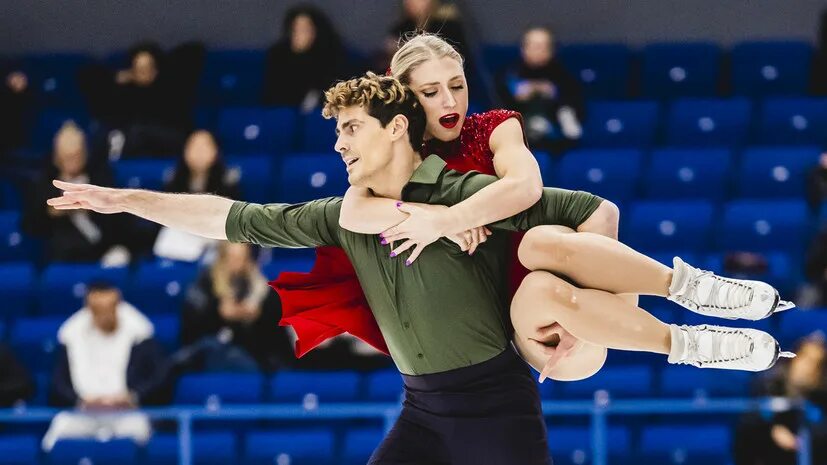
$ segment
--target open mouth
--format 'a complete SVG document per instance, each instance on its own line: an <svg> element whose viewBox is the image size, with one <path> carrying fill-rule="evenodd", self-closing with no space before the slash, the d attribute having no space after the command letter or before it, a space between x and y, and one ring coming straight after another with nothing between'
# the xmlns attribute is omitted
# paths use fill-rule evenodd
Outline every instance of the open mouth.
<svg viewBox="0 0 827 465"><path fill-rule="evenodd" d="M454 128L457 124L460 118L460 115L456 113L452 113L441 117L439 121L442 126L448 129Z"/></svg>
<svg viewBox="0 0 827 465"><path fill-rule="evenodd" d="M359 158L348 158L350 159L345 159L344 161L348 170L349 170L351 166L352 166L357 162L359 161Z"/></svg>

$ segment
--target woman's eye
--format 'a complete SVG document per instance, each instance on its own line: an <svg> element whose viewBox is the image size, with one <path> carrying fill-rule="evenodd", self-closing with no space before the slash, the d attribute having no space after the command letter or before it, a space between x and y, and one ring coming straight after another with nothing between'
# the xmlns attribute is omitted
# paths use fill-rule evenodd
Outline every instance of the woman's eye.
<svg viewBox="0 0 827 465"><path fill-rule="evenodd" d="M426 97L434 97L432 96L436 95L436 91L432 91L434 92L423 92L423 95Z"/></svg>
<svg viewBox="0 0 827 465"><path fill-rule="evenodd" d="M464 86L463 85L459 85L457 86L453 86L452 89L455 90L460 90L464 88Z"/></svg>

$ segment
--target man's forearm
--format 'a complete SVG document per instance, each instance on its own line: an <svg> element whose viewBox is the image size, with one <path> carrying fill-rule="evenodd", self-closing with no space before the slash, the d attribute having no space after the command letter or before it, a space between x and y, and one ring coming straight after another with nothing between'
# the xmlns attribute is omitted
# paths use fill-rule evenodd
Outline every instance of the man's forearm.
<svg viewBox="0 0 827 465"><path fill-rule="evenodd" d="M229 199L213 195L173 194L142 190L131 189L123 191L120 203L123 211L168 227L184 231L196 235L209 238L223 240L227 239L225 227L227 218L234 201Z"/></svg>

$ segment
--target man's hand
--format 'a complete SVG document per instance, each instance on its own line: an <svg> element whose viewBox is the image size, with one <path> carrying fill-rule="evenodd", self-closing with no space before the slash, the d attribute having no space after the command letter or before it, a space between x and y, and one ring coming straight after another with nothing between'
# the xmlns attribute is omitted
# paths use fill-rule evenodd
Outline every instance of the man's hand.
<svg viewBox="0 0 827 465"><path fill-rule="evenodd" d="M776 445L782 449L789 451L798 451L798 443L795 434L790 429L783 425L775 424L771 430L771 436Z"/></svg>
<svg viewBox="0 0 827 465"><path fill-rule="evenodd" d="M541 371L539 379L540 383L544 382L547 377L549 377L553 369L561 360L570 355L579 347L579 340L573 336L557 323L539 329L536 338L528 338L532 343L545 354L550 357Z"/></svg>
<svg viewBox="0 0 827 465"><path fill-rule="evenodd" d="M444 232L450 225L450 219L445 213L448 207L437 205L415 205L399 202L397 206L399 210L409 215L406 220L380 234L384 244L402 241L401 245L392 250L391 257L395 257L413 247L415 247L406 261L408 265L416 260L424 248L444 236ZM479 227L456 236L448 236L449 239L458 244L463 251L468 250L469 254L473 254L477 247L482 243L486 241L491 232L484 227Z"/></svg>
<svg viewBox="0 0 827 465"><path fill-rule="evenodd" d="M63 191L62 196L53 198L47 200L47 204L57 210L67 210L84 209L106 214L120 213L124 212L123 208L120 201L125 190L123 189L108 188L87 184L75 184L57 180L53 180L53 185Z"/></svg>

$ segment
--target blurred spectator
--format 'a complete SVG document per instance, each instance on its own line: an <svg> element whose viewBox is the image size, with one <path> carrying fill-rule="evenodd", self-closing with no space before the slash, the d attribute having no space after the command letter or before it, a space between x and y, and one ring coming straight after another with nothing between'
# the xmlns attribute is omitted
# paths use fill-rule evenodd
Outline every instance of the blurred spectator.
<svg viewBox="0 0 827 465"><path fill-rule="evenodd" d="M819 27L819 35L817 41L817 48L813 63L812 87L813 91L816 95L827 95L827 8L822 11Z"/></svg>
<svg viewBox="0 0 827 465"><path fill-rule="evenodd" d="M827 196L827 151L821 154L818 165L812 168L808 176L807 185L807 190L808 202L814 213L818 213L821 207L823 201Z"/></svg>
<svg viewBox="0 0 827 465"><path fill-rule="evenodd" d="M457 49L465 61L465 69L469 70L474 69L468 43L457 7L452 4L444 4L439 0L402 0L402 17L389 29L381 55L376 59L375 70L383 75L389 67L392 57L399 47L400 40L405 38L412 34L425 32L438 34Z"/></svg>
<svg viewBox="0 0 827 465"><path fill-rule="evenodd" d="M524 119L527 138L531 147L558 153L571 147L582 135L581 121L583 117L584 103L580 85L556 57L553 33L546 27L532 27L523 34L521 48L521 60L504 71L498 80L503 100L507 103L507 107L522 112Z"/></svg>
<svg viewBox="0 0 827 465"><path fill-rule="evenodd" d="M791 400L808 400L824 412L827 407L827 349L824 338L824 333L818 332L806 338L798 345L796 358L782 360L769 372L759 375L754 394L758 396L774 396L785 397ZM796 463L796 452L800 446L797 442L796 434L802 419L799 412L792 411L777 413L768 421L755 414L746 416L737 430L735 442L736 465L780 465ZM823 463L827 456L827 434L825 434L825 424L815 425L812 431L813 463Z"/></svg>
<svg viewBox="0 0 827 465"><path fill-rule="evenodd" d="M88 156L85 134L72 122L68 120L55 135L52 162L35 184L33 193L29 198L30 203L24 214L22 225L26 232L46 239L48 260L69 262L101 260L108 265L121 265L129 261L131 255L125 245L128 238L126 232L129 219L124 215L104 215L83 210L58 210L46 205L47 198L61 196L61 191L52 185L53 178L75 183L88 183L104 186L112 186L111 178L104 168L96 169L87 164Z"/></svg>
<svg viewBox="0 0 827 465"><path fill-rule="evenodd" d="M239 171L228 169L222 160L218 144L213 134L205 130L197 130L188 137L184 149L183 155L180 159L171 179L164 187L166 192L209 193L235 199L240 199L239 183Z"/></svg>
<svg viewBox="0 0 827 465"><path fill-rule="evenodd" d="M150 422L145 414L135 411L141 406L166 400L169 394L168 384L169 364L153 336L154 330L152 323L137 309L121 299L120 291L108 282L98 281L90 283L86 297L86 305L63 323L58 332L60 349L52 381L51 401L54 405L72 407L72 411L62 412L55 416L42 442L44 450L49 451L58 440L66 438L131 438L143 445L151 434Z"/></svg>
<svg viewBox="0 0 827 465"><path fill-rule="evenodd" d="M87 96L91 112L113 130L109 135L109 155L112 160L122 156L162 156L180 153L192 123L192 115L198 78L203 61L204 49L200 44L185 44L165 55L157 44L147 42L136 45L129 52L129 68L115 72L99 68L91 68L83 71L80 78L81 86Z"/></svg>
<svg viewBox="0 0 827 465"><path fill-rule="evenodd" d="M814 239L807 254L806 263L806 275L814 290L815 297L810 299L813 302L808 302L809 306L820 306L827 305L827 229L823 229Z"/></svg>
<svg viewBox="0 0 827 465"><path fill-rule="evenodd" d="M263 104L268 105L300 106L305 113L318 106L321 95L337 78L341 79L345 64L344 49L339 36L329 19L316 7L304 5L291 8L286 14L282 31L282 38L268 49L266 58L263 91Z"/></svg>
<svg viewBox="0 0 827 465"><path fill-rule="evenodd" d="M2 74L3 82L0 82L0 160L10 150L21 147L26 141L26 134L24 121L31 102L31 93L26 74L18 70Z"/></svg>
<svg viewBox="0 0 827 465"><path fill-rule="evenodd" d="M23 365L19 362L10 348L4 344L0 343L0 408L13 406L19 402L24 401L33 395L34 391L34 387L30 375Z"/></svg>
<svg viewBox="0 0 827 465"><path fill-rule="evenodd" d="M261 273L254 259L251 245L222 242L219 246L217 260L203 271L187 292L182 316L181 335L182 345L188 345L176 355L177 364L188 369L215 371L237 371L274 370L293 357L285 328L279 327L280 307L277 295L269 288L267 280Z"/></svg>

